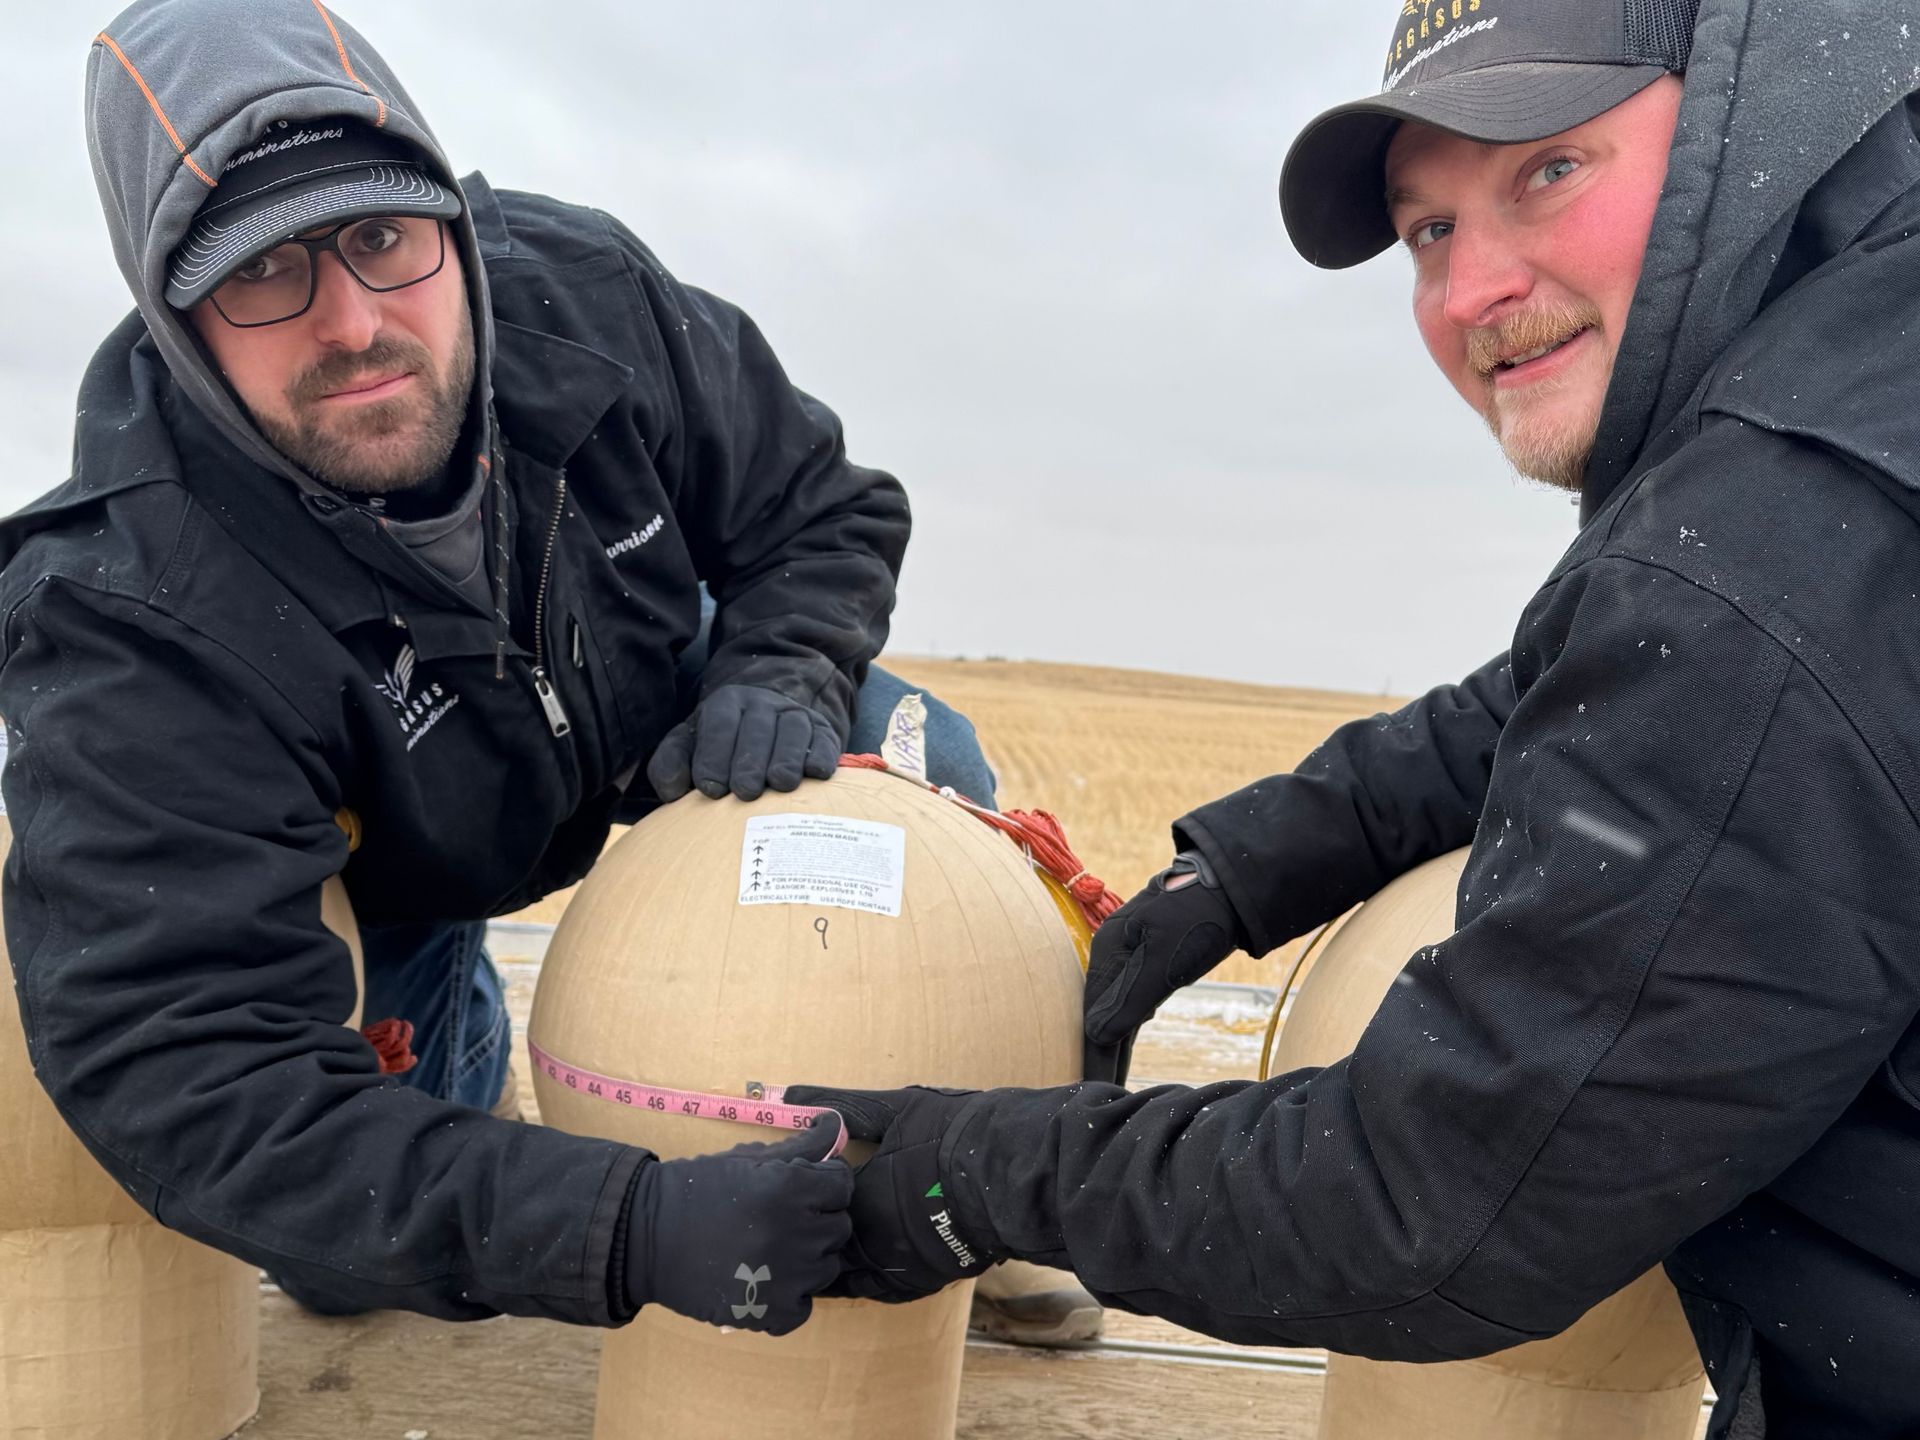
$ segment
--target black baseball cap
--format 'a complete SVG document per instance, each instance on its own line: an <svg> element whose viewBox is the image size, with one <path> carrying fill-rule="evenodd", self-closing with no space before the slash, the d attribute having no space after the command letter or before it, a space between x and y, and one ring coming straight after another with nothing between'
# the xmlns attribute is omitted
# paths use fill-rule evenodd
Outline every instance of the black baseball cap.
<svg viewBox="0 0 1920 1440"><path fill-rule="evenodd" d="M1699 0L1395 0L1400 5L1379 94L1332 108L1309 123L1292 145L1283 166L1279 197L1288 234L1304 259L1330 270L1356 265L1390 248L1396 239L1387 214L1384 171L1386 150L1400 121L1416 120L1476 141L1507 145L1543 139L1592 120L1667 74L1685 71Z"/></svg>
<svg viewBox="0 0 1920 1440"><path fill-rule="evenodd" d="M175 308L189 308L213 290L246 260L307 230L368 216L397 214L452 218L462 213L461 199L427 172L421 152L406 142L345 116L275 123L255 144L227 161L214 190L170 259L166 299Z"/></svg>

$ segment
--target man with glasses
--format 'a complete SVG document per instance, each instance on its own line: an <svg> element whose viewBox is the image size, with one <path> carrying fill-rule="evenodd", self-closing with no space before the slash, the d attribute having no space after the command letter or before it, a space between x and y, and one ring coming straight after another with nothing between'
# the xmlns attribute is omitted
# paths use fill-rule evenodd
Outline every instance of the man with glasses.
<svg viewBox="0 0 1920 1440"><path fill-rule="evenodd" d="M215 310L233 328L252 328L298 317L311 306L316 290L318 257L330 251L363 287L375 293L390 292L432 277L445 265L445 229L420 217L387 214L364 221L347 220L326 229L292 239L243 261L208 297Z"/></svg>
<svg viewBox="0 0 1920 1440"><path fill-rule="evenodd" d="M337 1312L399 1306L457 1319L513 1312L606 1326L653 1302L717 1323L787 1331L837 1269L851 1179L821 1142L668 1163L630 1147L515 1123L501 982L482 948L484 920L575 881L593 864L613 824L691 790L750 798L831 773L843 747L872 749L903 685L876 669L910 521L898 483L848 461L835 415L791 385L748 318L677 279L607 214L455 174L417 109L371 45L314 0L140 0L96 38L86 84L91 156L117 258L139 306L101 345L82 382L72 479L0 527L0 705L11 744L4 789L16 840L6 867L7 937L37 1075L101 1163L161 1222L264 1267L308 1305ZM930 701L933 776L989 804L993 782L965 721ZM366 1020L389 1021L380 1051L345 1024L358 999L347 946L321 922L321 885L343 874L363 930ZM740 1267L764 1268L758 1317L738 1318Z"/></svg>
<svg viewBox="0 0 1920 1440"><path fill-rule="evenodd" d="M341 492L375 497L383 511L422 514L445 511L452 472L447 464L466 417L474 367L473 341L461 287L455 282L438 287L438 307L421 316L427 339L398 333L388 316L415 306L397 293L442 275L447 258L445 218L421 214L383 214L341 221L246 257L209 291L194 278L219 269L219 249L203 236L217 233L218 218L208 215L180 252L175 289L201 338L269 441L315 478ZM313 353L311 338L343 320L370 330ZM301 331L256 332L309 316L324 284L331 291L320 315ZM393 298L384 302L358 301L350 290L355 285L373 295ZM330 253L338 262L331 271L321 259Z"/></svg>

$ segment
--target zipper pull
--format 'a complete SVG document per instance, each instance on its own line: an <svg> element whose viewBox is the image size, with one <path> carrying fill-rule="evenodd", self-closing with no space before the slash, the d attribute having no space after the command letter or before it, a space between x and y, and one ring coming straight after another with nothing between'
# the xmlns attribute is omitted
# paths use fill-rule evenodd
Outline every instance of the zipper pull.
<svg viewBox="0 0 1920 1440"><path fill-rule="evenodd" d="M554 736L561 737L570 733L571 725L558 696L542 667L535 667L531 672L536 693Z"/></svg>

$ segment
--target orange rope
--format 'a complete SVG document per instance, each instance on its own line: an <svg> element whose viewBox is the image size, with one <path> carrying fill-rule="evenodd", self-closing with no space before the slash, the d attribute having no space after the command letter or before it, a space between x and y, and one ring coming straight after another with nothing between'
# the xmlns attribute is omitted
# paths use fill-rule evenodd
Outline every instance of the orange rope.
<svg viewBox="0 0 1920 1440"><path fill-rule="evenodd" d="M985 823L1012 837L1042 870L1063 886L1081 911L1090 929L1097 929L1123 903L1121 897L1088 872L1071 849L1059 820L1047 811L992 811L947 788L928 786L953 801ZM846 755L839 762L843 768L891 771L880 755Z"/></svg>

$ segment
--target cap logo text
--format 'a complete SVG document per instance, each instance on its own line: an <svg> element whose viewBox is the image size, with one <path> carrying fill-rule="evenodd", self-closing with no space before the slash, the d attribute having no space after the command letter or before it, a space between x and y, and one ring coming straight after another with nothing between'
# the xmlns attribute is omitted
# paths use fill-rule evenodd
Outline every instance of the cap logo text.
<svg viewBox="0 0 1920 1440"><path fill-rule="evenodd" d="M1410 25L1396 39L1388 58L1388 69L1382 85L1383 93L1393 91L1411 71L1443 50L1474 35L1492 30L1499 22L1499 16L1490 16L1481 20L1459 23L1459 17L1482 10L1483 0L1437 0L1417 27ZM1446 17L1450 13L1455 17L1451 23Z"/></svg>
<svg viewBox="0 0 1920 1440"><path fill-rule="evenodd" d="M313 132L302 128L287 138L263 143L250 150L239 153L223 167L223 174L230 172L242 165L287 149L327 140L344 138L346 132L342 126Z"/></svg>

